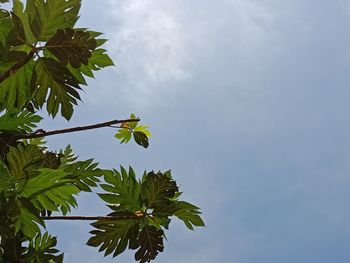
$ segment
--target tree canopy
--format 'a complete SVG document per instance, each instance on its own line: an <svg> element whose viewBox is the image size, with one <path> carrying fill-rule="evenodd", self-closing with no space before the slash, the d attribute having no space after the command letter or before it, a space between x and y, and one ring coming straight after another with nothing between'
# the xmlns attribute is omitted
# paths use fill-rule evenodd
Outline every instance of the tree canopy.
<svg viewBox="0 0 350 263"><path fill-rule="evenodd" d="M96 71L114 65L103 46L107 40L103 38L101 33L85 28L78 28L74 25L78 21L81 0L28 0L24 3L19 0L13 0L12 8L5 8L3 4L8 0L0 0L0 184L0 262L63 262L63 254L57 248L57 238L49 234L45 227L45 220L91 220L92 231L87 245L96 247L106 255L118 256L127 249L135 250L135 261L148 262L154 259L158 253L163 251L165 234L173 217L180 219L191 230L199 226L204 226L198 207L188 202L180 200L181 192L170 171L148 171L138 178L132 168L121 167L110 170L99 167L93 159L79 160L70 145L64 149L52 151L46 144L44 137L67 133L113 126L117 131L114 137L122 143L127 143L132 139L139 145L145 148L149 146L150 133L147 126L140 123L140 118L132 113L129 118L113 120L101 123L49 131L39 128L43 117L39 115L44 109L53 118L59 115L70 121L77 103L81 100L80 93L87 84L87 78L93 78ZM109 207L110 213L106 215L90 216L75 216L70 214L77 206L76 196L82 192L97 193L98 197Z"/></svg>

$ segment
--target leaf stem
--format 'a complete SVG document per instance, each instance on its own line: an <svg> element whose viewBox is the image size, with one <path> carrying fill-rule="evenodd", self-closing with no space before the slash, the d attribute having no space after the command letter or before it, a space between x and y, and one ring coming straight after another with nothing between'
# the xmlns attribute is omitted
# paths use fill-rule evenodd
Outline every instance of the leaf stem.
<svg viewBox="0 0 350 263"><path fill-rule="evenodd" d="M44 137L53 135L69 133L73 132L82 131L112 126L112 125L125 123L132 122L137 122L141 120L139 119L125 119L123 120L113 120L105 122L94 124L92 125L80 126L69 128L56 130L48 131L39 130L39 131L27 134L21 134L15 135L16 139L29 139L33 138Z"/></svg>
<svg viewBox="0 0 350 263"><path fill-rule="evenodd" d="M41 219L46 220L83 220L87 221L100 220L126 220L124 219L131 220L140 218L139 216L135 215L119 215L117 216L45 216L41 217Z"/></svg>

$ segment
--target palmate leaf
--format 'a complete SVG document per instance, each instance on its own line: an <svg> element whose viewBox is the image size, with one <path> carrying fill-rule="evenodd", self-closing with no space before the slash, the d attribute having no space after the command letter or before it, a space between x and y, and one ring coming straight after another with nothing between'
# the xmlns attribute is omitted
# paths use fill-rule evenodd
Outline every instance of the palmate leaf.
<svg viewBox="0 0 350 263"><path fill-rule="evenodd" d="M99 220L91 224L96 230L89 231L93 236L88 240L87 245L95 247L100 247L99 251L105 251L105 257L113 252L113 257L115 257L123 252L129 246L129 248L136 248L136 240L138 236L139 231L139 227L138 220L128 219L123 220L117 219L119 220ZM134 215L131 213L123 212L119 212L118 215ZM117 212L112 214L117 215Z"/></svg>
<svg viewBox="0 0 350 263"><path fill-rule="evenodd" d="M7 111L2 115L0 117L0 132L9 131L21 132L25 132L29 133L33 131L33 128L36 128L37 126L36 124L40 122L43 118L38 115L34 114L26 110L22 110L24 111L16 112Z"/></svg>
<svg viewBox="0 0 350 263"><path fill-rule="evenodd" d="M45 47L53 54L57 57L61 64L65 65L69 62L74 68L79 68L82 64L87 65L94 49L95 49L97 44L95 39L90 37L90 35L88 32L80 30L75 30L68 28L64 30L59 29L51 39L46 43Z"/></svg>
<svg viewBox="0 0 350 263"><path fill-rule="evenodd" d="M24 255L25 259L25 262L31 263L48 262L62 263L63 261L63 253L61 254L57 254L59 251L54 247L57 245L57 241L56 237L54 237L48 234L46 231L43 235L39 234L36 235L34 239L30 240L26 254Z"/></svg>
<svg viewBox="0 0 350 263"><path fill-rule="evenodd" d="M141 191L142 197L145 203L148 208L155 208L167 205L171 202L169 199L173 198L176 193L178 192L178 188L175 181L170 177L170 171L163 173L159 172L155 174L153 171L144 175L142 179Z"/></svg>
<svg viewBox="0 0 350 263"><path fill-rule="evenodd" d="M55 170L44 168L37 171L41 173L37 176L29 179L25 183L20 194L23 197L33 202L37 208L46 210L55 211L60 211L65 214L70 211L71 207L76 207L77 205L74 195L80 192L80 189L76 187L70 179L67 179L67 173L61 170Z"/></svg>
<svg viewBox="0 0 350 263"><path fill-rule="evenodd" d="M79 161L62 166L59 168L63 170L68 174L68 178L73 180L75 185L80 189L87 192L91 192L91 187L96 187L98 182L101 182L98 178L102 176L103 174L102 170L96 167L99 165L97 163L93 163L93 159L83 161Z"/></svg>
<svg viewBox="0 0 350 263"><path fill-rule="evenodd" d="M42 107L46 100L47 94L49 93L47 100L47 109L48 113L55 117L60 107L62 116L68 120L71 118L73 111L73 104L77 106L77 100L81 100L78 92L76 91L80 89L78 82L70 72L59 63L53 59L49 58L40 58L36 61L35 68L37 76L35 96L35 105L38 107Z"/></svg>
<svg viewBox="0 0 350 263"><path fill-rule="evenodd" d="M104 171L104 179L106 183L99 185L108 193L102 193L98 194L100 198L109 204L114 206L119 212L124 210L134 212L142 210L142 205L140 197L140 186L139 182L135 179L135 174L132 168L130 166L128 172L121 166L121 173L116 170L110 171Z"/></svg>
<svg viewBox="0 0 350 263"><path fill-rule="evenodd" d="M42 41L47 41L50 37L54 35L58 29L72 28L79 17L78 15L80 8L81 4L81 0L57 0L53 1L37 0L27 0L26 10L30 15L30 26L33 33L37 40Z"/></svg>
<svg viewBox="0 0 350 263"><path fill-rule="evenodd" d="M163 239L164 233L162 229L157 229L156 227L152 226L145 225L140 232L136 242L138 249L138 250L135 254L135 260L140 261L140 263L150 262L151 260L155 259L159 252L161 252L164 250Z"/></svg>
<svg viewBox="0 0 350 263"><path fill-rule="evenodd" d="M7 109L11 109L15 108L20 109L25 105L28 100L28 97L30 97L30 86L33 70L34 62L31 61L19 69L16 73L12 75L0 84L0 110Z"/></svg>

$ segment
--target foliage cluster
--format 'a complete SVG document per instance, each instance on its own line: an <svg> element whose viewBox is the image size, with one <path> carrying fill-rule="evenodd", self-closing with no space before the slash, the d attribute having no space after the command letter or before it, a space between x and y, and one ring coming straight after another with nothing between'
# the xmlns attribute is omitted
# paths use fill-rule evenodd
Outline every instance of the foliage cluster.
<svg viewBox="0 0 350 263"><path fill-rule="evenodd" d="M45 220L64 219L74 219L70 214L77 205L76 196L82 192L97 192L99 197L111 210L109 214L104 216L87 217L81 216L81 220L93 220L91 236L86 245L100 248L106 256L111 254L115 257L127 249L135 250L135 261L148 262L156 257L164 248L163 238L172 218L176 217L184 222L189 229L204 225L200 215L199 208L187 202L179 200L181 193L170 171L162 172L146 172L138 180L132 167L109 170L100 168L93 160L79 160L69 145L64 150L52 151L47 148L44 137L56 134L109 126L118 129L115 137L122 143L127 143L133 138L135 142L145 148L149 146L150 133L147 126L139 124L139 120L133 113L127 120L116 120L100 124L48 132L37 128L42 119L39 112L45 109L54 119L58 114L68 120L72 117L75 107L81 99L79 94L87 84L86 77L94 77L94 72L114 64L102 46L106 42L101 33L84 28L75 27L81 4L81 0L27 0L25 4L18 0L13 0L12 10L7 10L2 4L8 0L0 0L0 176L0 262L63 262L63 254L56 248L57 239L49 234L45 227Z"/></svg>

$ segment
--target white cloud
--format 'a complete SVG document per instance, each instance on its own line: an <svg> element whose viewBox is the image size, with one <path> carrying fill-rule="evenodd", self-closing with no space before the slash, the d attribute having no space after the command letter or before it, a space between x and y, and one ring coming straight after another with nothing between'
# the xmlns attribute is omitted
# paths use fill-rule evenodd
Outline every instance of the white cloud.
<svg viewBox="0 0 350 263"><path fill-rule="evenodd" d="M114 28L113 37L110 42L112 52L117 55L118 70L127 77L130 84L139 91L146 93L151 92L150 85L161 85L173 81L186 79L188 75L186 68L188 61L188 55L186 49L185 29L175 14L171 12L165 2L159 1L134 0L130 1L111 1L112 12L117 22L118 27Z"/></svg>

